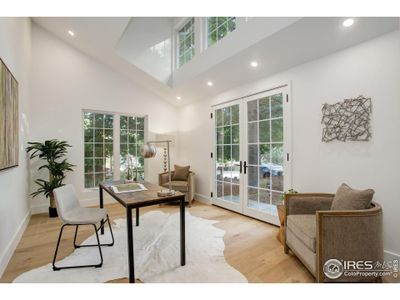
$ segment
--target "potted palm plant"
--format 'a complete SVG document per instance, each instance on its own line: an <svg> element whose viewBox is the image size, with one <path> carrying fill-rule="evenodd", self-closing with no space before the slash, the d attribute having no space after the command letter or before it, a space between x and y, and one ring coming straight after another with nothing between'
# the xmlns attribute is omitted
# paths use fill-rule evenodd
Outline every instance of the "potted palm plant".
<svg viewBox="0 0 400 300"><path fill-rule="evenodd" d="M52 140L47 140L43 143L37 142L28 142L29 145L26 150L30 155L30 159L37 157L42 160L46 160L46 164L40 166L38 170L47 169L49 173L49 180L39 179L35 180L35 182L39 187L36 191L31 194L34 198L40 194L43 194L45 197L50 199L49 214L50 217L58 217L53 191L53 190L64 185L63 182L66 176L66 172L71 171L74 165L70 164L64 156L66 155L68 147L72 147L65 141L61 141L54 139Z"/></svg>

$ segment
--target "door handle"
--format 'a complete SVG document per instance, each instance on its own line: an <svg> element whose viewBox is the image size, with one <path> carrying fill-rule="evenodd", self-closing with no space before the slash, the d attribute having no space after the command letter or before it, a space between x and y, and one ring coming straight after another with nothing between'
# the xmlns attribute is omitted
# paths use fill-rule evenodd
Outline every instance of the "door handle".
<svg viewBox="0 0 400 300"><path fill-rule="evenodd" d="M244 170L244 174L246 174L247 166L247 164L245 160L243 166Z"/></svg>
<svg viewBox="0 0 400 300"><path fill-rule="evenodd" d="M239 170L241 175L243 168L242 162L241 160L239 164L234 164L235 166L239 166L240 170Z"/></svg>

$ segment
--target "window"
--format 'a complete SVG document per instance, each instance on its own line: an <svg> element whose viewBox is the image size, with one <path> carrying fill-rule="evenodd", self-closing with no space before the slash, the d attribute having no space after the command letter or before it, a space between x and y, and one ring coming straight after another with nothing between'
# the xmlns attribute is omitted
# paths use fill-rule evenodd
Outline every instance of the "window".
<svg viewBox="0 0 400 300"><path fill-rule="evenodd" d="M99 183L99 182L113 178L113 122L114 116L110 114L106 114L89 112L84 112L84 166L85 188L89 188L96 187Z"/></svg>
<svg viewBox="0 0 400 300"><path fill-rule="evenodd" d="M96 188L100 182L107 180L124 180L126 175L127 159L128 154L133 156L134 172L136 172L136 167L139 179L144 179L144 160L140 153L140 147L144 144L145 134L145 117L121 115L113 113L101 112L83 111L84 131L84 184L85 188ZM120 142L113 140L120 136Z"/></svg>
<svg viewBox="0 0 400 300"><path fill-rule="evenodd" d="M207 20L207 43L208 47L209 47L226 36L228 34L236 29L236 18L234 17L208 17Z"/></svg>
<svg viewBox="0 0 400 300"><path fill-rule="evenodd" d="M191 18L190 20L186 22L184 26L178 31L178 59L179 67L180 67L186 63L191 60L194 55L194 18Z"/></svg>
<svg viewBox="0 0 400 300"><path fill-rule="evenodd" d="M140 153L140 148L144 142L144 117L139 117L125 116L121 115L120 118L120 179L124 181L126 174L127 156L128 154L133 156L133 164L136 172L137 167L138 177L144 180L144 160Z"/></svg>

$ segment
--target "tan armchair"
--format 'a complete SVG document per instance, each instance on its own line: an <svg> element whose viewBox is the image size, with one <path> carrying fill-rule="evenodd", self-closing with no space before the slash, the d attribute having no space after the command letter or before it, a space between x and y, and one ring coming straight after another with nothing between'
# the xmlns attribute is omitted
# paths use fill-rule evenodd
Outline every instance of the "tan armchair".
<svg viewBox="0 0 400 300"><path fill-rule="evenodd" d="M328 278L324 273L323 267L325 262L330 259L360 261L383 261L382 208L376 203L372 201L370 208L362 210L329 210L335 194L285 194L286 215L285 220L285 238L284 251L288 254L289 248L293 252L319 282L340 281L344 282L355 281L379 281L381 278L371 277L350 277L342 276L334 280Z"/></svg>
<svg viewBox="0 0 400 300"><path fill-rule="evenodd" d="M194 177L195 173L190 171L189 174L187 181L177 181L171 180L172 188L174 190L179 191L185 194L185 202L188 202L190 208L194 198L195 188L194 181ZM159 174L159 185L166 188L169 188L168 172L164 172L164 173ZM171 171L171 178L173 178L174 172L175 171Z"/></svg>

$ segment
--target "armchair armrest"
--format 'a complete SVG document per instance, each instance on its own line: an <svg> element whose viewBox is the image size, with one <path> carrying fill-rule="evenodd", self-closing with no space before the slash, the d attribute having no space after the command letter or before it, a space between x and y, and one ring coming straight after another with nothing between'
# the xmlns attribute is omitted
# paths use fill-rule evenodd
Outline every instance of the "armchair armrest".
<svg viewBox="0 0 400 300"><path fill-rule="evenodd" d="M169 177L168 172L163 172L165 173L160 173L159 176L159 186L161 186L166 183L168 183ZM171 171L171 180L173 176L174 175L174 171Z"/></svg>
<svg viewBox="0 0 400 300"><path fill-rule="evenodd" d="M299 193L295 194L285 194L285 198L286 216L294 214L315 214L319 210L329 210L331 206L334 196L334 194L320 193Z"/></svg>
<svg viewBox="0 0 400 300"><path fill-rule="evenodd" d="M373 202L371 208L362 210L351 210L317 211L316 214L317 266L317 276L318 282L330 280L324 277L323 266L326 261L333 258L340 260L365 261L383 261L383 244L382 221L382 209L378 204ZM372 278L354 277L342 277L338 280L351 281L369 280Z"/></svg>

